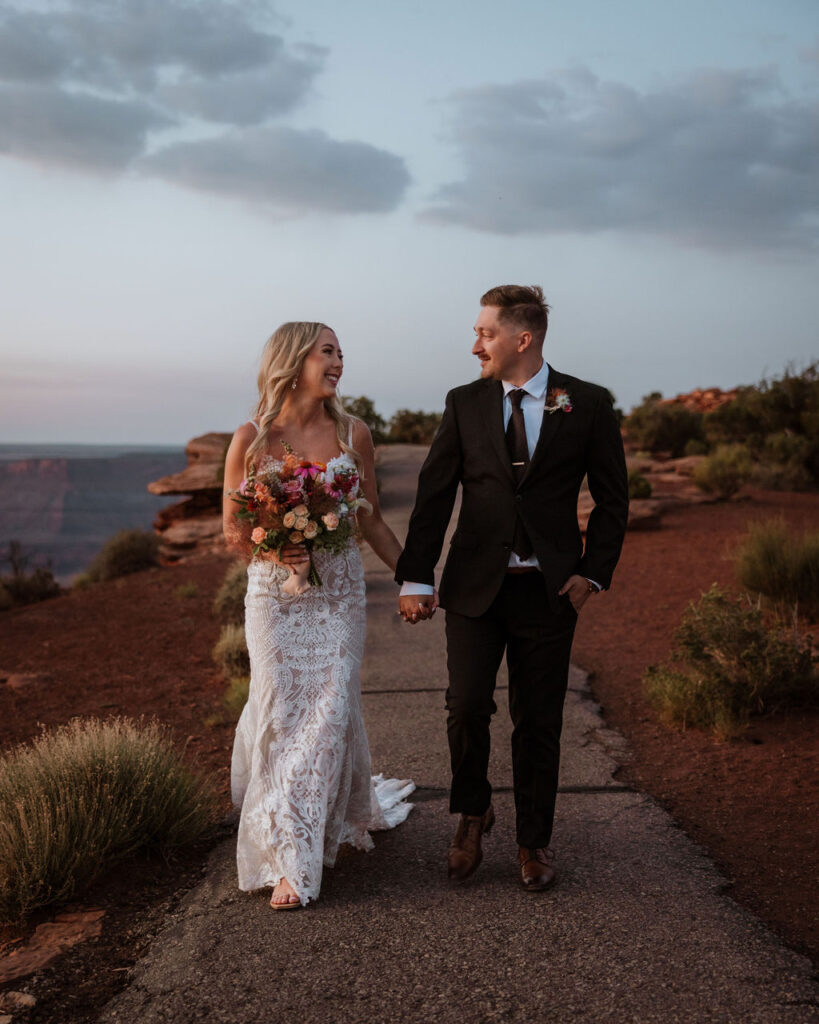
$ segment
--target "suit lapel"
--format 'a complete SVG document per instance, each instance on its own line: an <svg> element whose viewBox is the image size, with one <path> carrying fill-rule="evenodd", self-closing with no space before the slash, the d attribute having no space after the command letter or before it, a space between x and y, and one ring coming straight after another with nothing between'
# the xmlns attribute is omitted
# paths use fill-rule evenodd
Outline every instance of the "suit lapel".
<svg viewBox="0 0 819 1024"><path fill-rule="evenodd" d="M506 444L503 420L503 388L501 383L497 381L490 381L484 390L482 396L482 412L490 441L510 480L514 483L514 477Z"/></svg>
<svg viewBox="0 0 819 1024"><path fill-rule="evenodd" d="M551 445L554 441L567 414L561 411L551 413L544 411L542 423L534 453L523 479L525 481L542 462ZM566 376L549 366L548 387L549 392L556 388L565 388L567 381Z"/></svg>

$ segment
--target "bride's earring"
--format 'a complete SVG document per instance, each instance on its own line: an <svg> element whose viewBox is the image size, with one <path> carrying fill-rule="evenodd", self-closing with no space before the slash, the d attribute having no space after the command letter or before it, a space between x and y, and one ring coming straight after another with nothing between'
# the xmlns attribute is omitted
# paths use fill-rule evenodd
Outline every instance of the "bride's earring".
<svg viewBox="0 0 819 1024"><path fill-rule="evenodd" d="M291 385L291 390L296 390L298 382L298 375L297 377L293 379L293 381Z"/></svg>

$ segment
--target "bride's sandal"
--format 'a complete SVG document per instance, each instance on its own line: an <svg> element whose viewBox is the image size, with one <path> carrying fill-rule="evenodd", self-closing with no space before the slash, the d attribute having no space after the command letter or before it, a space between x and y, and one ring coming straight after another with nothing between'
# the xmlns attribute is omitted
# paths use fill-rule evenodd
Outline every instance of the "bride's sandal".
<svg viewBox="0 0 819 1024"><path fill-rule="evenodd" d="M291 910L301 908L301 903L299 898L295 893L287 882L283 880L274 889L270 902L271 907L275 910ZM275 902L277 898L284 898L284 902ZM283 888L284 884L290 892Z"/></svg>

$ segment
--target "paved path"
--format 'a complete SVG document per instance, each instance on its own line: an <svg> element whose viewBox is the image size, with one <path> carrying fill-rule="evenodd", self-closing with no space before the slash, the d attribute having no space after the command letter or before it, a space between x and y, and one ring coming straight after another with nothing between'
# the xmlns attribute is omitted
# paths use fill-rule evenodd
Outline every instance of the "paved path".
<svg viewBox="0 0 819 1024"><path fill-rule="evenodd" d="M387 572L368 559L369 637L363 674L364 706L375 770L417 780L417 804L406 824L393 832L377 834L375 852L342 854L335 869L326 873L320 902L289 915L270 911L265 893L241 894L235 887L233 840L214 850L206 880L188 895L133 973L130 985L101 1017L104 1022L340 1022L594 1022L771 1024L819 1021L819 993L807 961L783 947L765 927L726 897L717 869L650 798L616 783L611 775L624 750L623 739L605 728L579 671L573 671L567 704L563 764L554 843L560 880L552 892L530 895L517 887L509 751L509 724L501 693L493 734L492 774L498 823L485 844L485 860L471 884L449 888L443 860L453 827L446 802L447 768L443 705L445 681L442 616L410 628L394 615L395 589ZM419 462L418 450L402 447L386 452L382 489L386 514L402 537Z"/></svg>

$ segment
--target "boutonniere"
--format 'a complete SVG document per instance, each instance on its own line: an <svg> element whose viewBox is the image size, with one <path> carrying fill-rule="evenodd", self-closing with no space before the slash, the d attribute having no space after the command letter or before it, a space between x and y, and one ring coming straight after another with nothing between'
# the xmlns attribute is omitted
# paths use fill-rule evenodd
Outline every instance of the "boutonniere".
<svg viewBox="0 0 819 1024"><path fill-rule="evenodd" d="M570 396L566 390L559 388L555 388L547 390L544 412L551 414L559 411L568 413L572 411L572 404Z"/></svg>

